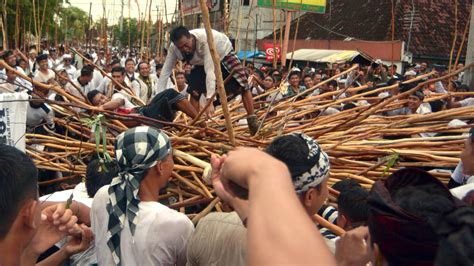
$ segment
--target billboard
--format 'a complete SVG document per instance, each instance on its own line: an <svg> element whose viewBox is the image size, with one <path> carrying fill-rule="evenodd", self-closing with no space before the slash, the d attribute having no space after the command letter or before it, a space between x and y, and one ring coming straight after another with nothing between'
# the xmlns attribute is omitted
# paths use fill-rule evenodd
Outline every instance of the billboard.
<svg viewBox="0 0 474 266"><path fill-rule="evenodd" d="M196 14L200 14L201 12L199 1L200 0L182 0L182 5L183 13L186 17L186 15ZM206 0L207 4L209 11L209 12L218 11L219 9L219 0Z"/></svg>
<svg viewBox="0 0 474 266"><path fill-rule="evenodd" d="M276 8L281 9L310 12L321 13L325 13L326 9L326 0L276 0ZM273 8L273 0L258 0L258 6L263 7L268 7Z"/></svg>

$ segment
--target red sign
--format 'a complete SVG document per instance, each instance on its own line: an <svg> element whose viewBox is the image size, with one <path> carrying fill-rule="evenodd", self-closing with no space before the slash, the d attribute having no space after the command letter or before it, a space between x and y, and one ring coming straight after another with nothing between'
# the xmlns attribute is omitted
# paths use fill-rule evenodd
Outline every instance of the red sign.
<svg viewBox="0 0 474 266"><path fill-rule="evenodd" d="M264 47L266 56L266 60L269 61L273 61L275 53L277 54L277 59L280 59L281 57L281 48L278 46L274 48L273 44L265 44Z"/></svg>

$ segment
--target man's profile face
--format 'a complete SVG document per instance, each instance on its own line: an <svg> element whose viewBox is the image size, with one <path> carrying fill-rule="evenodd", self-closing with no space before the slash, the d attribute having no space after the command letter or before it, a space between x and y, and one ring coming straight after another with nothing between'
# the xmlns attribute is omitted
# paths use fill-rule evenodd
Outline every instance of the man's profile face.
<svg viewBox="0 0 474 266"><path fill-rule="evenodd" d="M194 39L191 37L182 36L181 38L174 43L175 45L181 53L186 54L192 54L194 51Z"/></svg>

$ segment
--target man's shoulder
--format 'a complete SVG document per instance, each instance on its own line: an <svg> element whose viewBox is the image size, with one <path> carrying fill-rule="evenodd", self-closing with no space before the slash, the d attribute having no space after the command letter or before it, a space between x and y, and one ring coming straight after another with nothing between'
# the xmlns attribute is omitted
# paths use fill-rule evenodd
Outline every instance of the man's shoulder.
<svg viewBox="0 0 474 266"><path fill-rule="evenodd" d="M102 207L106 205L107 202L109 197L108 190L110 185L105 185L98 190L94 197L92 204L92 209L102 208Z"/></svg>

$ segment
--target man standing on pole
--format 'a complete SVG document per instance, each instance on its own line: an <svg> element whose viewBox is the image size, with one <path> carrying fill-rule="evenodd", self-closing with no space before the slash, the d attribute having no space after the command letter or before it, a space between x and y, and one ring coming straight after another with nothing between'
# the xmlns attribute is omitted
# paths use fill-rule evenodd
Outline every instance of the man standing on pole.
<svg viewBox="0 0 474 266"><path fill-rule="evenodd" d="M162 70L158 84L158 92L166 89L167 81L172 72L177 60L184 60L185 62L194 66L190 73L188 83L189 85L187 90L191 96L191 102L195 107L199 107L199 99L203 93L208 102L212 97L216 89L216 79L214 66L209 48L205 29L195 29L190 31L182 25L173 29L170 34L171 44L169 48L165 63ZM212 30L213 35L216 45L217 51L221 60L221 68L224 80L231 74L232 78L226 85L226 93L234 95L242 94L242 100L247 113L247 121L250 132L253 136L258 128L257 118L254 113L253 98L248 86L247 76L245 70L237 56L235 54L231 43L229 39L225 34ZM212 114L214 110L212 104L208 111L208 115Z"/></svg>

